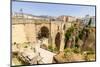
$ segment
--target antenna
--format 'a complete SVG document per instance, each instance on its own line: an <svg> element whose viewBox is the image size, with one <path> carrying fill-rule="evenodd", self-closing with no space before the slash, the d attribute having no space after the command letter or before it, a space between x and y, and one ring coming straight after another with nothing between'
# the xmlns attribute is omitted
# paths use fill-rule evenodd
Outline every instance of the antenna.
<svg viewBox="0 0 100 67"><path fill-rule="evenodd" d="M20 12L22 19L23 17L23 9L21 7Z"/></svg>

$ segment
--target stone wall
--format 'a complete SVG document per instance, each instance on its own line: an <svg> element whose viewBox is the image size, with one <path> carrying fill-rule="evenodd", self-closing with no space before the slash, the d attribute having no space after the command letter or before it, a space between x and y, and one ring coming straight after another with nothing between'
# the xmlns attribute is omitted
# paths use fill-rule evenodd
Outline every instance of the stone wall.
<svg viewBox="0 0 100 67"><path fill-rule="evenodd" d="M25 36L26 34L26 39L30 42L35 43L36 41L36 31L35 24L25 24L24 26Z"/></svg>
<svg viewBox="0 0 100 67"><path fill-rule="evenodd" d="M15 43L20 43L27 42L26 36L24 28L24 25L23 24L19 24L17 25L12 25L12 43L17 42Z"/></svg>

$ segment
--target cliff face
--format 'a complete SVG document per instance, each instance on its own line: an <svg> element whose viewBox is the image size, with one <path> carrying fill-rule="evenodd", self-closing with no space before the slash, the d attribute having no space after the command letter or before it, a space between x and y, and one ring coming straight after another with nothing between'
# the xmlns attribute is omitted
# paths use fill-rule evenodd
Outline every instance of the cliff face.
<svg viewBox="0 0 100 67"><path fill-rule="evenodd" d="M96 39L95 41L96 37L95 39L95 33L94 32L90 32L90 33L87 38L84 44L83 49L84 50L91 50L95 51L96 41L95 43Z"/></svg>

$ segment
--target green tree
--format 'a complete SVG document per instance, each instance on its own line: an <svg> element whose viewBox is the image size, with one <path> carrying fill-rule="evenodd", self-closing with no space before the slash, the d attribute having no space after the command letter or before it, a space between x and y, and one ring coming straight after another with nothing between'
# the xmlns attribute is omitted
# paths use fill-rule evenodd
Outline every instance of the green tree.
<svg viewBox="0 0 100 67"><path fill-rule="evenodd" d="M92 19L90 18L88 25L89 27L91 25Z"/></svg>

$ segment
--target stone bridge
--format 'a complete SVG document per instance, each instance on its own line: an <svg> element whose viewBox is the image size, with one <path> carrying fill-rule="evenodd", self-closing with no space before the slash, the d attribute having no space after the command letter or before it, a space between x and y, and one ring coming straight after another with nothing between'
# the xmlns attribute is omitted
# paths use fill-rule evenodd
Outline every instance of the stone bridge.
<svg viewBox="0 0 100 67"><path fill-rule="evenodd" d="M48 45L46 46L50 45L54 48L55 47L61 51L63 51L65 43L64 45L64 34L66 30L70 27L71 27L71 23L67 22L57 21L43 20L28 19L24 18L12 18L12 43L16 43L14 42L18 43L22 43L26 42L35 43L39 40L41 40L43 38L47 38L48 40Z"/></svg>

